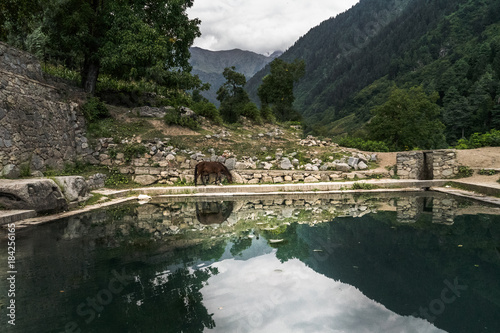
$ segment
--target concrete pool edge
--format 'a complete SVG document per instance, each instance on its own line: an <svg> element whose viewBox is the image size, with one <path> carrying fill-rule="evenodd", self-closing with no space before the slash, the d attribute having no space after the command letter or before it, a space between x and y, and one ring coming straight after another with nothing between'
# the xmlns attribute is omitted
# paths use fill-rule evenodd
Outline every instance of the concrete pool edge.
<svg viewBox="0 0 500 333"><path fill-rule="evenodd" d="M212 185L206 186L147 187L121 190L104 189L93 191L105 196L111 200L60 213L50 215L33 217L24 211L17 216L8 211L8 222L0 223L0 227L7 227L7 223L15 223L17 229L45 223L91 211L131 201L140 200L139 195L145 195L155 197L219 197L236 197L262 195L286 195L358 193L408 192L430 190L449 194L500 206L500 199L491 195L500 195L500 189L486 185L468 184L453 180L406 180L382 179L380 180L370 180L339 182L300 183L288 184L239 185L219 186ZM354 183L374 185L373 189L350 189ZM454 188L446 184L458 185L461 189ZM0 210L0 222L3 217Z"/></svg>

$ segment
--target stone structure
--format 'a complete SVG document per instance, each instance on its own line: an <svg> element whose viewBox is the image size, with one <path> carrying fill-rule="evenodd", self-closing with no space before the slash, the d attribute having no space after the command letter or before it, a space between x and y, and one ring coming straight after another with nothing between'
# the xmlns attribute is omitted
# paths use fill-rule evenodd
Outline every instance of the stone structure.
<svg viewBox="0 0 500 333"><path fill-rule="evenodd" d="M44 76L39 61L32 55L9 46L0 42L0 172L6 168L10 171L14 170L44 171L48 168L60 169L67 163L73 161L80 154L89 154L87 140L84 135L84 119L79 110L78 102L67 101L74 97L82 97L82 92Z"/></svg>
<svg viewBox="0 0 500 333"><path fill-rule="evenodd" d="M397 175L402 179L416 179L420 180L441 179L445 179L452 178L458 174L458 167L455 150L436 150L432 151L421 151L401 152L397 154Z"/></svg>
<svg viewBox="0 0 500 333"><path fill-rule="evenodd" d="M458 174L459 170L457 159L456 150L437 150L432 152L433 173L434 179L444 179L451 178Z"/></svg>

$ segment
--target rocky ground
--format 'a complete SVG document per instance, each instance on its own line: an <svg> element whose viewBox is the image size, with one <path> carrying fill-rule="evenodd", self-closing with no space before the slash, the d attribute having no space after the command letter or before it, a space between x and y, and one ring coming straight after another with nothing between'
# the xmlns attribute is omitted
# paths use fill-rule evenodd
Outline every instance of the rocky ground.
<svg viewBox="0 0 500 333"><path fill-rule="evenodd" d="M131 109L109 106L113 118L119 123L136 124L140 122L147 122L141 126L147 129L127 140L145 143L154 141L152 136L161 136L169 139L169 144L184 150L200 152L208 156L212 154L228 156L233 156L242 161L251 158L263 161L271 156L274 160L276 153L286 156L295 153L301 164L317 162L321 160L323 164L345 157L356 156L361 153L368 157L374 152L362 152L356 149L340 147L329 140L320 140L316 138L303 138L300 126L292 125L259 124L243 119L242 124L227 126L220 126L203 117L199 119L201 126L197 131L182 127L166 125L162 118L155 117L139 117L139 111ZM479 174L480 169L497 169L500 174L500 147L486 147L484 148L457 151L457 158L460 165L467 166L475 171L473 176L466 178L471 182L484 182L497 185L499 174ZM374 173L387 174L388 169L396 164L396 152L383 153L377 152L377 161L369 166Z"/></svg>

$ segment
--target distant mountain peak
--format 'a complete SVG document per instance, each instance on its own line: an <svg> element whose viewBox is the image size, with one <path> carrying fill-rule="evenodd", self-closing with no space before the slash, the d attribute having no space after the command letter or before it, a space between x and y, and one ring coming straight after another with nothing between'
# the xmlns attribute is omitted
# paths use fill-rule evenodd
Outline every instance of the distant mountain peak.
<svg viewBox="0 0 500 333"><path fill-rule="evenodd" d="M268 57L273 59L277 58L283 54L285 52L277 50L270 54L266 54L267 57L268 55Z"/></svg>
<svg viewBox="0 0 500 333"><path fill-rule="evenodd" d="M277 51L268 56L249 51L237 49L218 51L212 51L196 47L190 48L191 56L189 61L192 68L192 74L199 76L202 81L211 84L211 89L207 92L203 92L202 95L209 99L213 104L220 105L216 98L216 92L221 85L226 81L222 74L225 68L234 66L237 72L244 74L248 80L256 73L264 67L283 52Z"/></svg>

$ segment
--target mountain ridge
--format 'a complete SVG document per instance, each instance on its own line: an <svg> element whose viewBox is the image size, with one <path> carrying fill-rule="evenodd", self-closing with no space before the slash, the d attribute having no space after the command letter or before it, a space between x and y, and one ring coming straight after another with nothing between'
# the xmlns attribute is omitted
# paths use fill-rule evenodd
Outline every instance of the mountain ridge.
<svg viewBox="0 0 500 333"><path fill-rule="evenodd" d="M211 84L210 90L201 93L203 96L219 107L219 102L216 98L216 93L220 86L225 83L225 79L222 74L225 68L234 66L236 71L245 75L246 78L249 79L262 68L278 56L283 52L277 51L268 56L249 51L238 49L215 51L208 50L197 47L190 48L191 56L189 61L192 68L191 74L199 76L202 81Z"/></svg>
<svg viewBox="0 0 500 333"><path fill-rule="evenodd" d="M391 90L396 86L405 89L421 85L427 93L438 92L441 111L438 121L444 123L447 143L452 144L462 137L500 127L500 2L496 0L390 0L361 0L358 4L342 14L323 22L303 36L279 58L290 63L296 59L304 59L306 64L306 74L295 86L295 107L302 115L306 123L306 130L317 135L332 136L348 134L367 138L368 133L364 126L371 118L371 110L387 101ZM246 88L253 100L257 102L256 91L268 69L264 68L248 81Z"/></svg>

